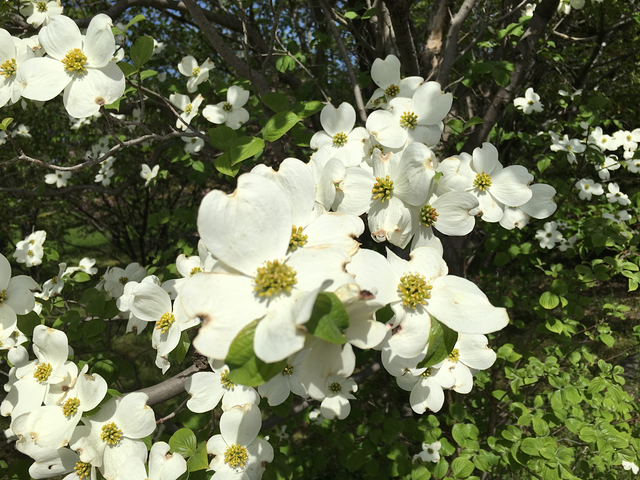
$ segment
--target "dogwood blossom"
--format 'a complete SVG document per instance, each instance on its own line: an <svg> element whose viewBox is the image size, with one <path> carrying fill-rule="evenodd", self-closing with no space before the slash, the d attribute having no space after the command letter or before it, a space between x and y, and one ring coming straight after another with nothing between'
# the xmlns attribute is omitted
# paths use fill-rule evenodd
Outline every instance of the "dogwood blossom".
<svg viewBox="0 0 640 480"><path fill-rule="evenodd" d="M207 105L203 111L203 116L210 122L216 124L224 124L231 129L236 130L249 120L249 114L247 110L243 108L249 98L250 92L238 86L230 86L227 92L227 101L219 103L215 105Z"/></svg>
<svg viewBox="0 0 640 480"><path fill-rule="evenodd" d="M193 56L189 55L182 58L181 62L178 65L179 72L183 75L189 77L187 84L187 90L190 94L196 92L198 85L206 81L209 76L209 71L214 68L214 64L208 58L202 65L198 65L197 61Z"/></svg>
<svg viewBox="0 0 640 480"><path fill-rule="evenodd" d="M26 17L27 17L27 23L37 28L43 25L47 25L52 18L63 13L63 8L60 0L43 1L35 0L26 0L20 9L20 13Z"/></svg>
<svg viewBox="0 0 640 480"><path fill-rule="evenodd" d="M611 181L608 186L609 193L605 194L609 203L617 203L623 206L629 205L631 202L626 194L622 193L617 183Z"/></svg>
<svg viewBox="0 0 640 480"><path fill-rule="evenodd" d="M187 130L188 126L193 118L198 114L198 109L204 99L199 93L192 101L187 95L174 93L169 96L169 101L182 112L176 121L176 128L177 128L183 131Z"/></svg>
<svg viewBox="0 0 640 480"><path fill-rule="evenodd" d="M395 55L388 55L385 59L377 58L373 63L371 70L371 76L373 81L378 87L372 95L365 108L373 108L387 105L390 100L397 97L411 98L415 92L424 81L423 77L414 76L401 79L400 71L401 63Z"/></svg>
<svg viewBox="0 0 640 480"><path fill-rule="evenodd" d="M159 171L160 165L155 165L152 170L147 164L141 164L141 170L140 175L145 181L145 187L148 187L151 182L157 175Z"/></svg>
<svg viewBox="0 0 640 480"><path fill-rule="evenodd" d="M604 191L601 184L597 183L590 179L583 178L576 183L576 187L578 188L578 194L580 199L585 200L591 200L592 195L603 195Z"/></svg>
<svg viewBox="0 0 640 480"><path fill-rule="evenodd" d="M262 422L259 408L252 404L239 405L223 413L220 419L220 434L211 437L207 443L207 453L214 456L209 465L210 469L216 472L214 476L217 480L248 480L252 478L260 478L266 463L270 463L273 459L274 455L273 447L265 440L257 438Z"/></svg>
<svg viewBox="0 0 640 480"><path fill-rule="evenodd" d="M566 133L562 139L552 136L553 142L550 148L553 151L567 151L567 159L570 164L576 164L577 162L576 153L583 153L586 149L586 145L578 139L569 139Z"/></svg>
<svg viewBox="0 0 640 480"><path fill-rule="evenodd" d="M68 185L68 181L71 177L72 173L68 171L59 171L55 173L45 174L45 183L50 184L56 184L56 187L59 188L65 187Z"/></svg>
<svg viewBox="0 0 640 480"><path fill-rule="evenodd" d="M115 40L111 30L112 22L106 14L98 14L91 21L84 37L73 19L61 15L51 18L48 24L41 29L38 39L49 56L33 58L23 64L18 79L25 86L21 96L33 100L46 101L55 97L64 90L64 104L67 111L73 118L83 118L95 114L103 106L114 102L122 96L125 86L124 75L118 66L110 61L115 49Z"/></svg>
<svg viewBox="0 0 640 480"><path fill-rule="evenodd" d="M323 130L315 133L311 139L310 144L311 148L315 150L323 148L327 149L330 158L339 158L347 168L359 165L364 155L364 142L371 134L363 127L354 127L356 116L354 108L344 101L337 109L331 105L326 105L321 112L320 119Z"/></svg>
<svg viewBox="0 0 640 480"><path fill-rule="evenodd" d="M21 241L17 242L16 246L16 250L13 255L18 263L24 263L28 267L36 266L41 264L44 254L43 245L46 238L46 232L42 230L34 232Z"/></svg>
<svg viewBox="0 0 640 480"><path fill-rule="evenodd" d="M514 105L525 114L528 115L535 111L535 112L539 112L543 111L543 106L540 102L540 96L533 91L533 88L529 87L525 92L525 96L514 99Z"/></svg>
<svg viewBox="0 0 640 480"><path fill-rule="evenodd" d="M557 230L558 226L557 222L553 221L544 223L544 229L537 231L535 238L539 240L541 248L545 248L550 249L554 248L556 243L560 242L562 238L562 234Z"/></svg>

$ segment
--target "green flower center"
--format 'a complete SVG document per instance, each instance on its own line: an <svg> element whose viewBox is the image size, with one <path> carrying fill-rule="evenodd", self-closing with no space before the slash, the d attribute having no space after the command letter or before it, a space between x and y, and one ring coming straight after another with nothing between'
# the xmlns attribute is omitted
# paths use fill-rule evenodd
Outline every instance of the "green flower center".
<svg viewBox="0 0 640 480"><path fill-rule="evenodd" d="M51 364L47 363L40 363L37 367L35 371L33 376L41 383L48 379L52 372L52 368Z"/></svg>
<svg viewBox="0 0 640 480"><path fill-rule="evenodd" d="M29 240L29 244L33 245L35 244L35 240L34 239L30 239L32 240Z"/></svg>
<svg viewBox="0 0 640 480"><path fill-rule="evenodd" d="M488 175L483 172L477 174L475 179L474 180L473 185L481 191L485 191L492 185L492 181L490 176Z"/></svg>
<svg viewBox="0 0 640 480"><path fill-rule="evenodd" d="M31 250L28 250L27 255L31 257L35 256L34 255L34 254L33 250L29 249Z"/></svg>
<svg viewBox="0 0 640 480"><path fill-rule="evenodd" d="M17 66L16 62L14 58L10 58L12 59L7 60L0 65L0 74L6 78L8 78L16 74Z"/></svg>
<svg viewBox="0 0 640 480"><path fill-rule="evenodd" d="M389 199L394 188L393 185L393 181L389 179L388 174L383 180L380 176L376 178L376 182L372 188L373 200L379 199L382 203Z"/></svg>
<svg viewBox="0 0 640 480"><path fill-rule="evenodd" d="M190 103L186 105L185 108L184 112L188 115L190 115L193 110L193 105Z"/></svg>
<svg viewBox="0 0 640 480"><path fill-rule="evenodd" d="M192 75L193 77L197 77L201 72L201 69L199 67L195 67L192 71Z"/></svg>
<svg viewBox="0 0 640 480"><path fill-rule="evenodd" d="M295 270L278 260L267 261L263 267L258 268L255 278L255 284L254 291L261 297L265 296L269 297L275 294L278 294L283 291L289 292L293 285L297 284L296 274Z"/></svg>
<svg viewBox="0 0 640 480"><path fill-rule="evenodd" d="M235 385L228 377L229 371L230 370L226 369L225 370L221 375L220 379L221 383L225 389L229 390L234 389Z"/></svg>
<svg viewBox="0 0 640 480"><path fill-rule="evenodd" d="M244 467L248 460L248 453L245 447L238 444L232 444L225 450L224 457L224 462L229 464L233 468Z"/></svg>
<svg viewBox="0 0 640 480"><path fill-rule="evenodd" d="M40 12L45 12L48 10L47 5L47 3L43 1L39 1L41 2L37 2L36 7L39 13Z"/></svg>
<svg viewBox="0 0 640 480"><path fill-rule="evenodd" d="M448 359L455 363L456 362L459 360L460 354L458 349L456 348L454 348L451 352L448 357Z"/></svg>
<svg viewBox="0 0 640 480"><path fill-rule="evenodd" d="M288 376L292 375L294 368L292 365L287 365L283 370L282 375L286 375Z"/></svg>
<svg viewBox="0 0 640 480"><path fill-rule="evenodd" d="M400 91L400 89L397 85L393 84L391 85L385 89L385 96L390 98L394 97L398 95Z"/></svg>
<svg viewBox="0 0 640 480"><path fill-rule="evenodd" d="M417 125L418 118L416 114L412 112L403 112L400 118L400 123L401 127L405 128L414 129Z"/></svg>
<svg viewBox="0 0 640 480"><path fill-rule="evenodd" d="M69 72L84 73L86 72L85 64L87 60L86 56L79 48L75 48L68 51L65 57L62 61L65 70Z"/></svg>
<svg viewBox="0 0 640 480"><path fill-rule="evenodd" d="M433 369L434 368L430 367L426 369L421 375L423 378L427 378L430 376L431 376Z"/></svg>
<svg viewBox="0 0 640 480"><path fill-rule="evenodd" d="M54 276L51 280L52 284L57 284L58 282L58 276Z"/></svg>
<svg viewBox="0 0 640 480"><path fill-rule="evenodd" d="M398 287L398 291L402 297L404 305L411 308L416 309L418 305L425 305L427 300L431 296L430 292L433 287L427 283L423 275L416 273L410 273L401 277Z"/></svg>
<svg viewBox="0 0 640 480"><path fill-rule="evenodd" d="M292 253L294 251L299 247L304 246L307 242L308 236L303 233L303 227L292 226L292 232L289 244L289 249Z"/></svg>
<svg viewBox="0 0 640 480"><path fill-rule="evenodd" d="M427 204L422 207L420 213L421 217L421 223L428 227L432 226L436 223L438 215L435 209L431 205Z"/></svg>
<svg viewBox="0 0 640 480"><path fill-rule="evenodd" d="M192 276L198 273L201 273L202 271L203 270L199 267L194 267L190 272L190 276Z"/></svg>
<svg viewBox="0 0 640 480"><path fill-rule="evenodd" d="M348 138L346 134L342 132L339 132L333 136L333 146L336 147L341 147L347 144Z"/></svg>
<svg viewBox="0 0 640 480"><path fill-rule="evenodd" d="M374 144L369 150L369 155L373 155L373 153L374 149L378 148L383 155L384 153L384 148L383 146L379 144Z"/></svg>
<svg viewBox="0 0 640 480"><path fill-rule="evenodd" d="M429 454L433 454L434 452L433 448L428 448L427 451Z"/></svg>
<svg viewBox="0 0 640 480"><path fill-rule="evenodd" d="M75 473L79 480L89 480L91 471L91 464L83 462L77 462L74 468Z"/></svg>
<svg viewBox="0 0 640 480"><path fill-rule="evenodd" d="M337 382L333 382L328 387L331 392L335 394L339 393L342 389L342 386Z"/></svg>
<svg viewBox="0 0 640 480"><path fill-rule="evenodd" d="M0 293L0 304L1 306L6 299L7 297L6 289L3 289Z"/></svg>
<svg viewBox="0 0 640 480"><path fill-rule="evenodd" d="M102 430L100 435L100 439L105 442L109 445L117 445L120 441L122 437L122 432L117 426L114 422L109 422L102 425Z"/></svg>
<svg viewBox="0 0 640 480"><path fill-rule="evenodd" d="M227 102L224 102L222 107L223 111L229 112L233 110L233 105Z"/></svg>
<svg viewBox="0 0 640 480"><path fill-rule="evenodd" d="M166 312L161 317L156 323L156 329L160 330L161 334L165 334L173 324L175 321L175 317L172 313Z"/></svg>
<svg viewBox="0 0 640 480"><path fill-rule="evenodd" d="M119 283L123 284L121 285L126 285L126 282L127 284L129 280L128 277L123 276L119 278Z"/></svg>
<svg viewBox="0 0 640 480"><path fill-rule="evenodd" d="M80 402L79 398L74 397L67 400L62 406L63 413L65 417L69 418L77 413Z"/></svg>

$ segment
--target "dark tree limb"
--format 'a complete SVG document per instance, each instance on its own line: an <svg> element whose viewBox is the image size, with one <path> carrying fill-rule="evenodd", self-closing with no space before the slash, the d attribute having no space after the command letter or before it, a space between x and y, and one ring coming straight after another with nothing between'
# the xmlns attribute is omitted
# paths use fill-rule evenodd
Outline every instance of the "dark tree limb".
<svg viewBox="0 0 640 480"><path fill-rule="evenodd" d="M407 76L419 76L420 72L417 53L411 29L411 14L410 10L413 0L385 0L385 4L389 12L401 58L400 59L405 70Z"/></svg>
<svg viewBox="0 0 640 480"><path fill-rule="evenodd" d="M451 20L449 10L453 4L453 0L436 0L432 6L432 10L428 24L427 37L420 58L421 70L424 74L424 78L429 79L436 75L445 42L445 33L449 28Z"/></svg>

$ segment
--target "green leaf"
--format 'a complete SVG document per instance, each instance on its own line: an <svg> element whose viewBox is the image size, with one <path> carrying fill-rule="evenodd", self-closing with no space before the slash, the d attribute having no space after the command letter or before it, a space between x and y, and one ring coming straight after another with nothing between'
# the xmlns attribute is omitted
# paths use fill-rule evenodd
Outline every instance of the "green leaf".
<svg viewBox="0 0 640 480"><path fill-rule="evenodd" d="M451 464L451 469L454 477L459 478L465 478L469 477L475 468L474 464L468 459L463 457L456 457Z"/></svg>
<svg viewBox="0 0 640 480"><path fill-rule="evenodd" d="M186 458L196 453L197 445L197 440L193 431L186 428L181 428L172 435L168 442L172 453L177 453Z"/></svg>
<svg viewBox="0 0 640 480"><path fill-rule="evenodd" d="M450 354L454 347L458 337L458 333L454 331L434 318L431 323L428 345L428 350L426 356L417 366L419 368L429 367L438 363L446 358Z"/></svg>
<svg viewBox="0 0 640 480"><path fill-rule="evenodd" d="M551 162L551 160L549 157L545 157L545 158L537 162L537 167L540 173L544 172L549 166Z"/></svg>
<svg viewBox="0 0 640 480"><path fill-rule="evenodd" d="M295 60L291 57L287 55L282 55L284 56L280 56L276 62L276 68L279 72L284 73L288 70L292 70L295 68L296 64Z"/></svg>
<svg viewBox="0 0 640 480"><path fill-rule="evenodd" d="M124 29L124 33L125 32L133 25L145 19L144 15L140 14L139 14L135 16L134 16L132 20L131 19Z"/></svg>
<svg viewBox="0 0 640 480"><path fill-rule="evenodd" d="M302 103L298 102L292 107L292 112L296 114L299 118L305 118L310 116L320 111L324 108L324 104L319 101L311 101Z"/></svg>
<svg viewBox="0 0 640 480"><path fill-rule="evenodd" d="M286 360L272 364L268 364L257 358L253 350L253 341L255 334L255 330L260 319L257 319L246 326L240 331L230 346L226 361L231 370L227 377L233 382L241 385L252 386L257 386L264 383L277 374L282 372L286 364Z"/></svg>
<svg viewBox="0 0 640 480"><path fill-rule="evenodd" d="M122 61L117 64L125 76L126 77L128 77L134 74L139 70L130 64L123 61Z"/></svg>
<svg viewBox="0 0 640 480"><path fill-rule="evenodd" d="M78 271L80 272L76 272L73 276L73 280L78 283L83 283L90 280L91 276L84 272Z"/></svg>
<svg viewBox="0 0 640 480"><path fill-rule="evenodd" d="M207 469L209 466L207 455L206 442L203 441L198 445L196 450L192 456L188 459L187 463L188 471L190 472Z"/></svg>
<svg viewBox="0 0 640 480"><path fill-rule="evenodd" d="M474 115L471 119L464 124L463 131L467 129L472 126L484 123L484 121L482 118L475 116Z"/></svg>
<svg viewBox="0 0 640 480"><path fill-rule="evenodd" d="M367 9L363 14L361 17L361 19L365 20L377 15L378 13L378 8L374 7L373 8Z"/></svg>
<svg viewBox="0 0 640 480"><path fill-rule="evenodd" d="M236 131L226 126L222 125L215 128L209 129L208 134L210 138L213 145L223 151L228 152L231 148L233 142L237 137Z"/></svg>
<svg viewBox="0 0 640 480"><path fill-rule="evenodd" d="M240 164L236 164L236 165L232 167L229 153L225 153L214 160L214 166L219 172L229 176L234 177L238 174L240 168Z"/></svg>
<svg viewBox="0 0 640 480"><path fill-rule="evenodd" d="M27 336L31 337L33 335L33 331L36 326L42 324L42 321L39 315L36 312L32 311L24 315L17 315L17 326L19 330Z"/></svg>
<svg viewBox="0 0 640 480"><path fill-rule="evenodd" d="M110 359L98 361L94 366L90 368L90 374L97 374L104 378L107 383L111 380L116 371L115 365ZM113 396L120 396L120 394L117 394Z"/></svg>
<svg viewBox="0 0 640 480"><path fill-rule="evenodd" d="M349 317L342 303L334 293L322 292L317 296L310 319L305 325L308 332L328 342L336 344L343 344L347 342L343 332L349 325Z"/></svg>
<svg viewBox="0 0 640 480"><path fill-rule="evenodd" d="M289 100L284 94L276 92L271 92L264 94L261 98L262 102L268 107L276 113L287 111L289 110Z"/></svg>
<svg viewBox="0 0 640 480"><path fill-rule="evenodd" d="M262 131L262 135L264 140L272 142L280 138L291 129L294 125L300 121L300 117L290 111L278 113L269 119Z"/></svg>
<svg viewBox="0 0 640 480"><path fill-rule="evenodd" d="M556 308L560 304L560 300L558 296L546 290L540 297L539 302L542 307L549 310Z"/></svg>
<svg viewBox="0 0 640 480"><path fill-rule="evenodd" d="M344 15L346 18L351 19L355 19L359 18L359 16L356 12L352 11L347 11Z"/></svg>
<svg viewBox="0 0 640 480"><path fill-rule="evenodd" d="M87 315L92 316L102 317L104 312L105 304L105 299L103 295L99 295L87 305L86 309Z"/></svg>
<svg viewBox="0 0 640 480"><path fill-rule="evenodd" d="M193 169L200 172L204 172L205 171L205 167L203 162L199 161L194 161L191 166L192 166Z"/></svg>
<svg viewBox="0 0 640 480"><path fill-rule="evenodd" d="M550 431L548 425L546 421L540 418L533 418L532 420L532 424L534 431L538 437L543 437L548 435Z"/></svg>
<svg viewBox="0 0 640 480"><path fill-rule="evenodd" d="M106 327L106 323L101 319L93 319L86 323L82 327L83 337L86 341L90 339L99 335L104 331Z"/></svg>
<svg viewBox="0 0 640 480"><path fill-rule="evenodd" d="M264 140L254 137L248 136L244 136L233 140L229 154L231 166L233 166L248 158L253 157L261 153L265 145Z"/></svg>
<svg viewBox="0 0 640 480"><path fill-rule="evenodd" d="M540 452L544 446L543 442L537 438L525 438L520 445L520 449L525 453L531 456L540 456Z"/></svg>
<svg viewBox="0 0 640 480"><path fill-rule="evenodd" d="M147 70L142 71L140 74L141 81L143 81L148 78L159 75L158 74L158 72L154 70L147 69Z"/></svg>
<svg viewBox="0 0 640 480"><path fill-rule="evenodd" d="M182 362L186 355L188 351L190 344L191 344L189 338L187 331L182 331L177 347L171 352L178 363Z"/></svg>
<svg viewBox="0 0 640 480"><path fill-rule="evenodd" d="M0 130L5 131L8 129L9 125L13 122L13 118L9 117L5 118L4 118L2 122L0 124Z"/></svg>
<svg viewBox="0 0 640 480"><path fill-rule="evenodd" d="M152 37L148 36L143 36L136 39L133 44L130 51L130 57L134 64L134 66L140 69L149 61L153 52L154 46L154 42Z"/></svg>

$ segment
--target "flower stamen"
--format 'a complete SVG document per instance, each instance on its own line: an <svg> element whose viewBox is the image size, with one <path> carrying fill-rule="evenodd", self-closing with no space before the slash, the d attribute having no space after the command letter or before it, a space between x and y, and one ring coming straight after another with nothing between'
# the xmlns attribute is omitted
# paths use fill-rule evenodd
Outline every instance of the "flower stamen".
<svg viewBox="0 0 640 480"><path fill-rule="evenodd" d="M430 299L431 295L432 286L427 283L425 277L418 273L409 273L401 277L398 287L398 291L401 295L405 306L416 309L418 305L425 305L427 299Z"/></svg>
<svg viewBox="0 0 640 480"><path fill-rule="evenodd" d="M418 118L416 114L412 112L403 112L400 118L400 126L403 128L407 128L413 130L417 125Z"/></svg>
<svg viewBox="0 0 640 480"><path fill-rule="evenodd" d="M486 191L492 185L492 181L491 176L483 172L477 174L474 180L473 185L481 191Z"/></svg>
<svg viewBox="0 0 640 480"><path fill-rule="evenodd" d="M247 449L239 444L232 444L225 450L224 455L224 462L229 464L233 468L240 468L244 467L248 460L248 454Z"/></svg>
<svg viewBox="0 0 640 480"><path fill-rule="evenodd" d="M275 294L279 294L283 291L289 292L293 285L297 284L296 274L295 270L279 260L275 260L266 262L263 267L258 268L255 278L255 284L254 291L261 297L265 296L269 297Z"/></svg>
<svg viewBox="0 0 640 480"><path fill-rule="evenodd" d="M102 430L100 436L101 441L105 442L109 445L117 445L120 441L122 437L122 430L120 430L114 422L109 422L102 425Z"/></svg>
<svg viewBox="0 0 640 480"><path fill-rule="evenodd" d="M172 313L166 312L161 317L156 323L156 329L160 330L161 334L165 334L173 324L175 321L175 317Z"/></svg>
<svg viewBox="0 0 640 480"><path fill-rule="evenodd" d="M87 58L80 48L75 48L68 51L65 57L62 61L65 70L69 72L84 73L86 72L85 63L87 62Z"/></svg>
<svg viewBox="0 0 640 480"><path fill-rule="evenodd" d="M292 228L292 232L289 244L289 251L293 252L299 247L304 246L307 242L308 236L303 233L303 227L296 227L295 224Z"/></svg>
<svg viewBox="0 0 640 480"><path fill-rule="evenodd" d="M384 179L381 177L377 177L374 185L372 189L373 198L374 200L379 199L383 203L390 198L391 194L394 189L393 182L388 175Z"/></svg>
<svg viewBox="0 0 640 480"><path fill-rule="evenodd" d="M422 207L420 213L421 217L421 223L425 226L430 227L435 224L437 220L438 214L435 209L431 205L427 204Z"/></svg>

